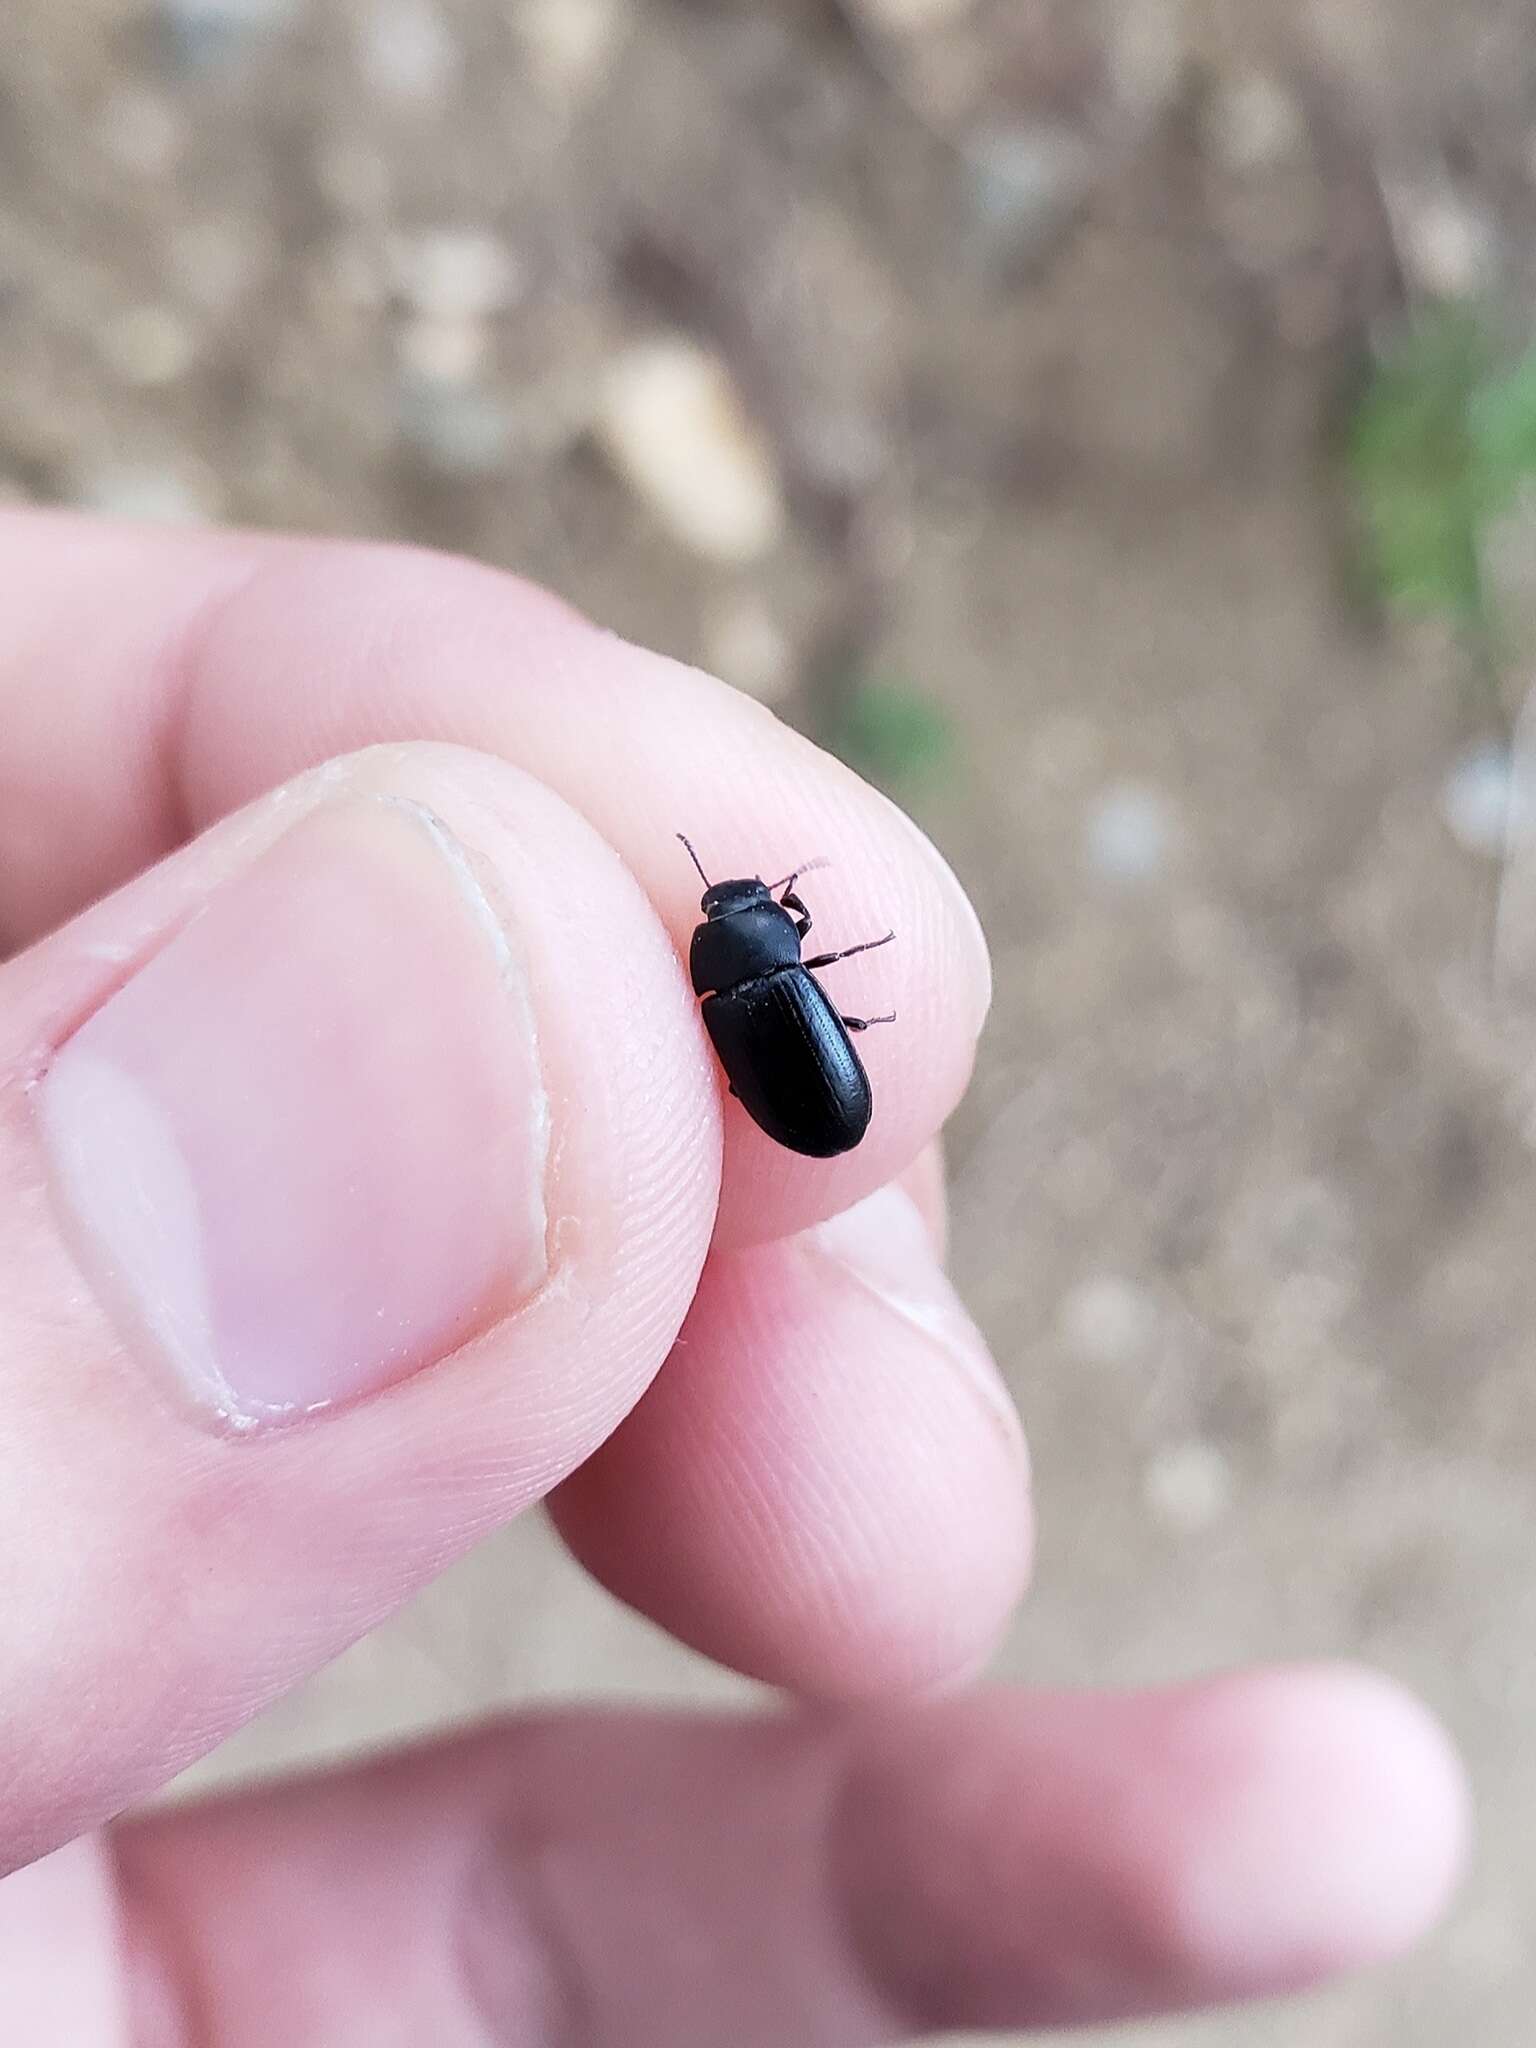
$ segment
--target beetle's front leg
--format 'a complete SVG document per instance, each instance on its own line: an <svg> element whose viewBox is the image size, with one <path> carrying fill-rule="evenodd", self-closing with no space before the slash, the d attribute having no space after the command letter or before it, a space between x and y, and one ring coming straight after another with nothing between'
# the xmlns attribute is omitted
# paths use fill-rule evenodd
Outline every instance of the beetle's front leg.
<svg viewBox="0 0 1536 2048"><path fill-rule="evenodd" d="M792 913L795 918L797 935L803 941L813 927L811 915L801 899L794 893L792 888L786 888L785 892L779 900L781 906Z"/></svg>
<svg viewBox="0 0 1536 2048"><path fill-rule="evenodd" d="M851 1032L862 1032L874 1025L888 1023L896 1021L896 1013L892 1012L883 1016L867 1019L848 1016L843 1016L840 1020L844 1027Z"/></svg>

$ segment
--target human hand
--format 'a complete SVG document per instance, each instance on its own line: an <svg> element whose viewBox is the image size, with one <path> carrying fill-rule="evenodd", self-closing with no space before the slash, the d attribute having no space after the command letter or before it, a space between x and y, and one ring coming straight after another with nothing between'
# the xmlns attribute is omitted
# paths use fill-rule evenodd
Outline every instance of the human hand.
<svg viewBox="0 0 1536 2048"><path fill-rule="evenodd" d="M942 1275L934 1136L964 1085L988 994L982 938L953 878L891 806L749 702L586 626L548 598L485 570L399 551L114 529L25 513L0 516L0 942L0 1523L9 1570L1 1613L0 1950L8 2048L353 2048L353 2043L848 2048L934 2027L1087 2022L1291 1987L1396 1950L1434 1917L1455 1874L1465 1822L1459 1769L1427 1716L1383 1681L1347 1671L1268 1672L1125 1698L944 1691L986 1656L1022 1584L1028 1547L1027 1469L1004 1389ZM573 1552L614 1591L703 1652L823 1705L762 1720L544 1714L335 1776L112 1826L113 1818L385 1616L480 1535L543 1499ZM724 869L776 872L819 853L818 930L861 937L872 917L901 939L836 984L902 1022L865 1042L878 1106L865 1144L829 1165L778 1152L726 1101L678 957L698 910L679 827Z"/></svg>

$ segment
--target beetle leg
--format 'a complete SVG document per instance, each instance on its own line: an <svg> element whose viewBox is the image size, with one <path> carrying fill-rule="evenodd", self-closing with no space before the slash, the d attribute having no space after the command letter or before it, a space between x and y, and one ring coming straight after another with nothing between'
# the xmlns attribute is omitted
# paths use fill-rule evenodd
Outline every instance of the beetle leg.
<svg viewBox="0 0 1536 2048"><path fill-rule="evenodd" d="M812 928L812 918L802 900L791 889L786 889L785 893L779 900L781 906L795 915L796 930L799 938L803 941Z"/></svg>
<svg viewBox="0 0 1536 2048"><path fill-rule="evenodd" d="M883 946L893 941L895 936L893 930L881 938L817 957L802 963L807 969L822 968L836 962Z"/></svg>
<svg viewBox="0 0 1536 2048"><path fill-rule="evenodd" d="M889 1013L883 1016L868 1019L845 1016L840 1019L845 1028L852 1032L863 1032L873 1025L887 1023L896 1021L896 1013Z"/></svg>

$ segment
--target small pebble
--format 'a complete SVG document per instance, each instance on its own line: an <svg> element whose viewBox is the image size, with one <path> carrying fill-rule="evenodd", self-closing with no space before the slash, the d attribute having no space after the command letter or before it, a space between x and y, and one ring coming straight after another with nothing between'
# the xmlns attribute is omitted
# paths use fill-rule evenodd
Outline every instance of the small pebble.
<svg viewBox="0 0 1536 2048"><path fill-rule="evenodd" d="M96 131L103 150L121 169L145 177L162 177L172 169L186 139L183 123L167 101L151 91L125 87L114 92L103 109Z"/></svg>
<svg viewBox="0 0 1536 2048"><path fill-rule="evenodd" d="M202 70L226 61L248 42L287 27L298 18L303 0L160 0L160 13L176 59L186 70Z"/></svg>
<svg viewBox="0 0 1536 2048"><path fill-rule="evenodd" d="M363 16L362 62L365 75L379 96L403 107L435 104L448 96L462 69L459 47L447 20L432 0L378 0Z"/></svg>
<svg viewBox="0 0 1536 2048"><path fill-rule="evenodd" d="M1513 841L1528 838L1536 811L1530 771L1518 775L1508 749L1491 741L1469 749L1453 764L1442 784L1440 800L1441 815L1456 841L1467 850L1501 860Z"/></svg>
<svg viewBox="0 0 1536 2048"><path fill-rule="evenodd" d="M1234 1490L1230 1462L1218 1448L1206 1442L1193 1440L1165 1448L1152 1459L1143 1476L1143 1497L1149 1512L1162 1525L1184 1535L1198 1534L1216 1525L1230 1509Z"/></svg>
<svg viewBox="0 0 1536 2048"><path fill-rule="evenodd" d="M1383 189L1399 258L1410 283L1423 293L1449 299L1471 299L1494 287L1500 270L1498 240L1491 221L1472 207L1448 181L1418 182L1385 180Z"/></svg>
<svg viewBox="0 0 1536 2048"><path fill-rule="evenodd" d="M715 355L679 334L632 347L612 364L602 386L595 425L598 439L616 469L659 522L676 540L704 558L734 565L756 561L772 551L783 534L785 514L778 474L767 444L747 414L725 364Z"/></svg>
<svg viewBox="0 0 1536 2048"><path fill-rule="evenodd" d="M976 0L853 0L854 11L867 19L871 25L889 33L906 34L953 27L974 10Z"/></svg>
<svg viewBox="0 0 1536 2048"><path fill-rule="evenodd" d="M1175 104L1189 71L1188 10L1184 0L1119 0L1106 25L1108 68L1115 104L1121 114L1140 124L1147 124Z"/></svg>
<svg viewBox="0 0 1536 2048"><path fill-rule="evenodd" d="M732 596L723 601L706 622L704 655L707 668L729 684L761 702L772 704L785 698L794 684L794 653L790 640L763 600L751 595Z"/></svg>
<svg viewBox="0 0 1536 2048"><path fill-rule="evenodd" d="M1173 836L1173 820L1167 803L1154 791L1127 783L1105 791L1089 818L1087 830L1087 856L1092 867L1106 879L1121 883L1141 882L1159 874L1167 860Z"/></svg>
<svg viewBox="0 0 1536 2048"><path fill-rule="evenodd" d="M525 45L546 86L566 97L589 90L605 73L615 53L623 21L620 0L524 0L515 17Z"/></svg>
<svg viewBox="0 0 1536 2048"><path fill-rule="evenodd" d="M397 239L391 248L392 264L401 291L425 315L438 320L481 320L503 311L522 294L521 271L504 245L490 234L472 228L443 228Z"/></svg>
<svg viewBox="0 0 1536 2048"><path fill-rule="evenodd" d="M482 391L407 378L401 389L401 423L404 436L429 465L445 475L465 480L483 479L506 467L512 444L512 423L506 408Z"/></svg>
<svg viewBox="0 0 1536 2048"><path fill-rule="evenodd" d="M1156 1306L1143 1288L1123 1276L1103 1273L1080 1282L1063 1297L1058 1312L1058 1328L1065 1341L1082 1356L1099 1364L1122 1364L1145 1352L1155 1334L1157 1321Z"/></svg>
<svg viewBox="0 0 1536 2048"><path fill-rule="evenodd" d="M207 524L219 515L211 488L200 488L178 471L146 465L108 465L87 472L80 478L74 497L77 505L106 518L158 524Z"/></svg>
<svg viewBox="0 0 1536 2048"><path fill-rule="evenodd" d="M411 375L428 384L467 385L476 382L483 369L487 352L486 330L480 322L424 318L408 321L400 333L398 349L401 366Z"/></svg>
<svg viewBox="0 0 1536 2048"><path fill-rule="evenodd" d="M107 322L101 336L102 353L122 382L145 388L163 387L178 381L190 367L196 355L196 336L186 321L170 307L150 305L128 309Z"/></svg>
<svg viewBox="0 0 1536 2048"><path fill-rule="evenodd" d="M1305 123L1298 104L1275 78L1264 71L1241 69L1220 82L1212 92L1204 111L1204 136L1208 150L1223 167L1238 173L1248 173L1274 166L1296 153L1305 138Z"/></svg>
<svg viewBox="0 0 1536 2048"><path fill-rule="evenodd" d="M985 227L1017 251L1047 241L1078 205L1092 184L1098 155L1085 135L1068 124L1042 121L977 135L967 146L976 210Z"/></svg>

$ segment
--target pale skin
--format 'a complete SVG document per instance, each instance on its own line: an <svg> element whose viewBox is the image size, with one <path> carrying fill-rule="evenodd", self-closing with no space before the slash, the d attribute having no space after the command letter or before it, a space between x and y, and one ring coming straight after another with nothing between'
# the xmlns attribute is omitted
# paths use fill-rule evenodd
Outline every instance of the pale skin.
<svg viewBox="0 0 1536 2048"><path fill-rule="evenodd" d="M418 553L265 538L150 533L14 511L0 527L0 1551L8 1567L0 1620L0 1964L9 2048L357 2048L429 2042L436 2048L858 2048L939 2028L1050 2027L1149 2015L1299 1987L1397 1954L1437 1919L1463 1861L1467 1801L1455 1754L1426 1712L1389 1682L1350 1668L1261 1669L1148 1694L967 1690L1023 1591L1032 1537L1024 1446L993 1365L941 1276L944 1205L935 1137L966 1083L990 987L983 938L956 884L917 832L855 777L719 684L610 638L513 578ZM526 921L534 982L565 1023L552 1085L557 1124L593 1058L626 1079L562 1154L561 1215L591 1254L576 1276L403 1385L259 1441L216 1436L167 1400L78 1261L47 1192L26 1086L39 1064L244 858L282 783L381 743L331 776L508 831L542 884ZM545 1500L574 1554L614 1591L694 1648L816 1704L749 1719L543 1713L361 1768L161 1817L117 1817L392 1610L481 1534ZM830 1165L776 1151L726 1099L679 965L699 896L677 829L725 872L784 873L817 855L817 934L895 928L898 942L840 970L848 1006L901 1020L863 1039L878 1104L866 1143Z"/></svg>

